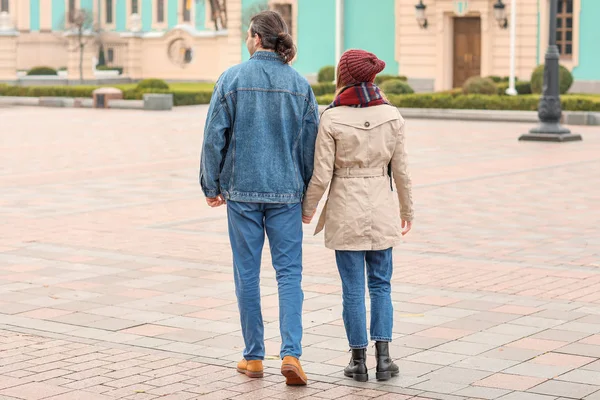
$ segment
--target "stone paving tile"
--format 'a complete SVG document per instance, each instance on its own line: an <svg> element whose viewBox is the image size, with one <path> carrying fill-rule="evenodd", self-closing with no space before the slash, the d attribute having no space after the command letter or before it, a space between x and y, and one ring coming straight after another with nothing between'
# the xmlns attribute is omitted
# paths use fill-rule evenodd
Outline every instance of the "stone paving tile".
<svg viewBox="0 0 600 400"><path fill-rule="evenodd" d="M20 399L31 400L36 400L65 393L71 391L71 389L46 384L37 382L33 382L11 387L6 389L0 390L0 395L12 396Z"/></svg>
<svg viewBox="0 0 600 400"><path fill-rule="evenodd" d="M582 398L600 390L600 386L596 386L557 380L549 380L539 385L529 389L530 392L549 395L569 397L570 398Z"/></svg>
<svg viewBox="0 0 600 400"><path fill-rule="evenodd" d="M545 381L547 379L520 375L514 375L502 373L496 373L473 384L476 386L482 386L502 389L523 391L531 388Z"/></svg>

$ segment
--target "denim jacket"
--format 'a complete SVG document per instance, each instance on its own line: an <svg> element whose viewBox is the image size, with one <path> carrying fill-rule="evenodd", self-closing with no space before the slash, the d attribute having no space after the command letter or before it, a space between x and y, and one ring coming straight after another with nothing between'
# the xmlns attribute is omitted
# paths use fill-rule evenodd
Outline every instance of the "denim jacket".
<svg viewBox="0 0 600 400"><path fill-rule="evenodd" d="M222 194L226 200L242 202L269 203L296 203L301 202L313 172L315 144L319 121L318 107L312 89L306 79L290 66L282 62L279 56L274 52L258 51L249 60L226 70L218 80L211 100L205 128L200 170L200 183L205 196L212 197Z"/></svg>

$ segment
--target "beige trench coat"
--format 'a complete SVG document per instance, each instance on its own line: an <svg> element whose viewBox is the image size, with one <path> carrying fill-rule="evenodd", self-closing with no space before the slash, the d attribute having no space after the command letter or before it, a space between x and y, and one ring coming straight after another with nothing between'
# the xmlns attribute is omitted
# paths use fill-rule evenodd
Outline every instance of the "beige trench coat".
<svg viewBox="0 0 600 400"><path fill-rule="evenodd" d="M309 216L313 215L321 198L330 185L328 200L319 220L315 235L325 228L325 244L327 248L338 250L382 250L395 246L401 237L401 219L411 221L413 217L411 186L404 146L404 121L397 109L389 104L365 108L337 107L325 111L322 115L316 144L314 172L303 202L303 214ZM390 162L400 206L398 211L388 174Z"/></svg>

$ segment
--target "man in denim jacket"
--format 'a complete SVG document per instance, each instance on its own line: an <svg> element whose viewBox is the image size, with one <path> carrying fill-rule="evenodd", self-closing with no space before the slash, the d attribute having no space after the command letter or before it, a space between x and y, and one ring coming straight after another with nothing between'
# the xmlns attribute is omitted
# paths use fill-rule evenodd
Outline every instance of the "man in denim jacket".
<svg viewBox="0 0 600 400"><path fill-rule="evenodd" d="M284 21L277 12L265 11L253 17L248 31L247 44L251 59L224 72L217 82L208 112L201 161L200 182L209 206L217 207L227 203L229 233L234 263L234 277L245 347L238 371L252 377L263 377L262 361L265 355L263 322L261 313L259 281L261 258L266 233L268 237L279 290L282 372L288 385L306 385L307 379L298 360L301 354L303 292L301 286L302 260L302 219L301 202L313 172L314 150L319 120L318 107L311 88L307 81L289 65L296 52L292 38Z"/></svg>

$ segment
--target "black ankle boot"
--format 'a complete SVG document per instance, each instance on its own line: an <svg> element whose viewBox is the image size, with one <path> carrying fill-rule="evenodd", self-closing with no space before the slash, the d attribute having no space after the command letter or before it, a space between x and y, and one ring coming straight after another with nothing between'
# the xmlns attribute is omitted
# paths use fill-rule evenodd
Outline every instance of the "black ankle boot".
<svg viewBox="0 0 600 400"><path fill-rule="evenodd" d="M376 359L377 363L376 372L376 379L379 381L383 381L391 379L391 377L399 374L399 368L392 360L389 355L389 343L385 342L377 341L375 345L376 347Z"/></svg>
<svg viewBox="0 0 600 400"><path fill-rule="evenodd" d="M366 382L368 379L368 372L366 364L366 349L352 349L352 356L349 364L344 370L344 375L352 378L357 381L362 382Z"/></svg>

